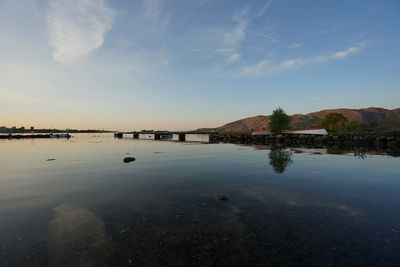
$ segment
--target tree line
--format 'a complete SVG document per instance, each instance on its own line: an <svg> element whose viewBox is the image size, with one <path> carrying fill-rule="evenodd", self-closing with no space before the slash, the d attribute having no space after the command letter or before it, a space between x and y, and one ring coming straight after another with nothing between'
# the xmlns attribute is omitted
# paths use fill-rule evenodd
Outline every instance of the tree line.
<svg viewBox="0 0 400 267"><path fill-rule="evenodd" d="M375 122L371 122L368 124L361 123L361 124L354 120L350 120L343 115L338 113L330 113L325 116L325 118L321 121L320 125L327 129L329 131L337 131L360 132L369 132L373 131L377 128L378 124ZM272 132L279 133L286 131L291 129L290 125L291 121L291 117L284 112L286 111L279 107L275 109L270 117L269 128Z"/></svg>

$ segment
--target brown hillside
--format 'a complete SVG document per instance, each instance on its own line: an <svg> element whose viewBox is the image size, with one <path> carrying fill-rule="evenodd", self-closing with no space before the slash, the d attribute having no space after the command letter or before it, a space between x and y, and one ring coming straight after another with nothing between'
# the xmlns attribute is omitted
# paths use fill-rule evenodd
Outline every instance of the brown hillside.
<svg viewBox="0 0 400 267"><path fill-rule="evenodd" d="M292 121L291 126L294 128L301 128L319 125L323 118L330 113L340 113L350 120L354 120L360 123L364 123L377 122L379 129L390 130L400 130L400 108L391 110L381 108L369 107L371 108L355 109L350 109L344 108L324 110L307 114L306 115L298 114L291 115ZM268 129L269 125L269 116L258 115L260 116L250 117L232 122L220 127L216 128L217 131L224 132L234 132L249 131L253 129L256 130L265 128Z"/></svg>

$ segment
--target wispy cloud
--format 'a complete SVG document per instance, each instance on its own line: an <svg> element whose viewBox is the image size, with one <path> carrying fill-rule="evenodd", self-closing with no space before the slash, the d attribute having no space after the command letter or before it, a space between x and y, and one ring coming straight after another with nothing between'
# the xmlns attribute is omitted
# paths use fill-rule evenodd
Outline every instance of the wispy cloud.
<svg viewBox="0 0 400 267"><path fill-rule="evenodd" d="M44 102L44 99L40 98L24 93L16 91L17 90L0 89L0 99L5 99L3 100L9 101L15 103L20 103L25 104L35 102Z"/></svg>
<svg viewBox="0 0 400 267"><path fill-rule="evenodd" d="M104 0L51 0L47 12L47 22L49 38L49 42L53 49L53 57L55 60L65 64L71 64L84 57L91 52L101 47L104 41L105 35L112 27L115 15L115 11L107 6Z"/></svg>
<svg viewBox="0 0 400 267"><path fill-rule="evenodd" d="M351 47L343 51L336 52L332 57L333 58L339 59L344 58L359 51L362 48L359 46L357 47Z"/></svg>
<svg viewBox="0 0 400 267"><path fill-rule="evenodd" d="M299 65L300 64L304 61L302 58L296 58L294 59L286 60L282 62L278 65L277 70L283 70L290 69L294 67Z"/></svg>
<svg viewBox="0 0 400 267"><path fill-rule="evenodd" d="M233 16L233 19L236 23L232 30L227 32L223 34L223 48L219 49L219 52L225 53L226 52L234 52L238 47L240 43L245 39L246 35L246 30L250 22L255 19L262 16L270 5L270 1L261 8L251 14L251 5L244 8L238 13Z"/></svg>
<svg viewBox="0 0 400 267"><path fill-rule="evenodd" d="M297 43L293 43L289 45L288 44L288 48L298 48L302 46L301 44Z"/></svg>
<svg viewBox="0 0 400 267"><path fill-rule="evenodd" d="M146 18L157 18L160 16L162 9L162 2L159 0L145 0L143 3L143 11L142 15Z"/></svg>
<svg viewBox="0 0 400 267"><path fill-rule="evenodd" d="M228 32L223 35L223 44L225 48L219 51L226 51L230 52L235 50L239 42L243 40L245 37L245 30L247 26L247 21L243 20L240 20L235 27L232 32Z"/></svg>
<svg viewBox="0 0 400 267"><path fill-rule="evenodd" d="M235 62L236 61L240 59L241 57L241 55L237 53L232 54L230 57L228 57L226 61L229 63Z"/></svg>
<svg viewBox="0 0 400 267"><path fill-rule="evenodd" d="M132 27L132 29L136 34L130 37L137 42L137 44L145 43L145 46L149 46L149 41L155 42L156 46L163 46L168 38L167 34L170 22L173 17L171 12L166 4L164 0L141 0L140 3L141 3L138 16L132 15L134 19L135 26Z"/></svg>
<svg viewBox="0 0 400 267"><path fill-rule="evenodd" d="M242 76L256 76L254 77L266 76L282 72L284 71L300 69L306 67L316 64L330 61L343 59L353 54L359 52L363 48L364 44L363 41L357 45L350 47L342 51L339 51L329 55L321 55L310 57L304 58L300 57L273 63L269 61L265 60L260 61L260 62L250 66L246 66L241 69L240 74Z"/></svg>
<svg viewBox="0 0 400 267"><path fill-rule="evenodd" d="M248 66L244 67L240 74L243 76L261 76L265 74L265 72L269 67L269 62L266 60L264 60L252 66Z"/></svg>

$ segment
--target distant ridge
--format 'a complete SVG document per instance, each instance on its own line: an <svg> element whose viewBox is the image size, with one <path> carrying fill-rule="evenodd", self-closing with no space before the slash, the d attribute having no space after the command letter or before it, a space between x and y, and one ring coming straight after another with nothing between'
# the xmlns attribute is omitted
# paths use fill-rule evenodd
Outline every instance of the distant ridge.
<svg viewBox="0 0 400 267"><path fill-rule="evenodd" d="M350 120L356 120L359 124L363 123L367 124L374 121L378 124L378 128L382 130L400 130L400 108L390 110L382 108L372 107L367 108L357 109L340 108L336 109L330 109L309 113L304 115L300 114L295 114L291 116L292 120L291 126L294 128L304 128L319 125L325 116L330 113L340 113ZM268 129L269 125L269 116L260 115L258 116L250 117L229 123L215 129L220 132L238 132L262 129Z"/></svg>

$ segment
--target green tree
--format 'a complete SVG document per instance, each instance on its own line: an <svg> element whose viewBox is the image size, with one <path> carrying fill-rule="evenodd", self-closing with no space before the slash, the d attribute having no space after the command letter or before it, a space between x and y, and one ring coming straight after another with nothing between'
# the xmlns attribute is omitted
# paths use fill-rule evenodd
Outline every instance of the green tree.
<svg viewBox="0 0 400 267"><path fill-rule="evenodd" d="M358 125L357 121L353 120L351 120L345 123L345 130L348 131L354 131L356 130Z"/></svg>
<svg viewBox="0 0 400 267"><path fill-rule="evenodd" d="M358 128L358 130L360 133L364 133L368 132L369 127L368 126L367 124L360 124Z"/></svg>
<svg viewBox="0 0 400 267"><path fill-rule="evenodd" d="M290 124L291 120L290 116L288 116L282 108L277 108L277 109L273 111L273 113L270 117L269 129L274 132L279 133L280 133L285 130L289 130L290 128Z"/></svg>
<svg viewBox="0 0 400 267"><path fill-rule="evenodd" d="M348 119L341 114L337 113L330 113L326 115L324 119L321 123L321 126L325 126L329 129L327 130L343 130Z"/></svg>
<svg viewBox="0 0 400 267"><path fill-rule="evenodd" d="M376 127L377 129L378 124L377 123L373 121L374 122L370 122L369 124L369 128L372 132Z"/></svg>

